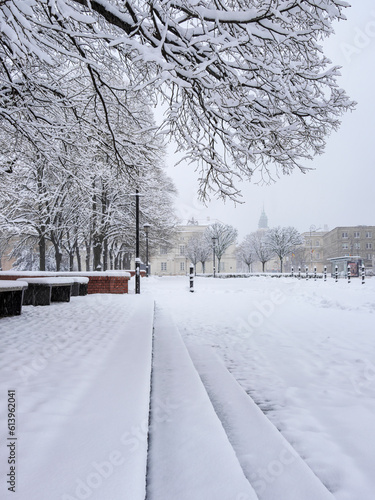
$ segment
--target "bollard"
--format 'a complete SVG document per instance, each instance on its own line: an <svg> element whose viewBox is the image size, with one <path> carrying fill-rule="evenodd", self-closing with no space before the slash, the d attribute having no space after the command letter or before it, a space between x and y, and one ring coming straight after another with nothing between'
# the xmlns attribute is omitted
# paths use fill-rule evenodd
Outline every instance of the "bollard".
<svg viewBox="0 0 375 500"><path fill-rule="evenodd" d="M315 265L314 267L314 279L316 282L317 278L317 269Z"/></svg>
<svg viewBox="0 0 375 500"><path fill-rule="evenodd" d="M348 283L350 283L351 275L351 269L349 264L347 267L347 273Z"/></svg>
<svg viewBox="0 0 375 500"><path fill-rule="evenodd" d="M308 272L308 268L307 265L305 269L306 273L306 280L310 279L309 278Z"/></svg>
<svg viewBox="0 0 375 500"><path fill-rule="evenodd" d="M292 265L291 270L291 276L293 279L294 275L294 269Z"/></svg>
<svg viewBox="0 0 375 500"><path fill-rule="evenodd" d="M362 284L366 283L365 282L365 266L362 264L361 276L362 280Z"/></svg>
<svg viewBox="0 0 375 500"><path fill-rule="evenodd" d="M298 275L299 280L301 276L301 268L299 265L298 270L299 270Z"/></svg>
<svg viewBox="0 0 375 500"><path fill-rule="evenodd" d="M338 267L336 264L335 269L335 282L339 281L338 280Z"/></svg>
<svg viewBox="0 0 375 500"><path fill-rule="evenodd" d="M190 292L194 292L194 265L192 264L190 264Z"/></svg>
<svg viewBox="0 0 375 500"><path fill-rule="evenodd" d="M327 266L324 266L324 281L328 280L327 279Z"/></svg>

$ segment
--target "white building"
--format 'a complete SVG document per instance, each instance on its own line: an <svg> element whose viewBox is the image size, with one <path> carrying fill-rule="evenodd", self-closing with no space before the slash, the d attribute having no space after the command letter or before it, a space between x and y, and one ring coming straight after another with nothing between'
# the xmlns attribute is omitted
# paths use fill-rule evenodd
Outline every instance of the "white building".
<svg viewBox="0 0 375 500"><path fill-rule="evenodd" d="M167 275L186 275L189 271L190 262L186 255L186 247L189 240L194 236L203 234L206 229L210 224L200 224L193 219L186 225L182 225L177 228L177 234L172 247L160 246L158 252L152 256L150 260L151 274L160 276ZM227 273L232 272L236 272L237 268L236 263L235 244L231 244L222 257L221 262L221 267L220 272ZM213 251L205 265L205 273L209 274L213 272ZM201 263L197 263L196 273L202 273L203 271ZM217 271L217 258L215 258L216 269Z"/></svg>

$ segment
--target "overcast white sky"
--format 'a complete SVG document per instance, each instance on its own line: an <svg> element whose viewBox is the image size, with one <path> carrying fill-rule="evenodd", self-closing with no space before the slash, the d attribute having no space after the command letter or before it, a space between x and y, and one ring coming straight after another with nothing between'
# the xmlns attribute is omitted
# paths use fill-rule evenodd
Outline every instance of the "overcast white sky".
<svg viewBox="0 0 375 500"><path fill-rule="evenodd" d="M281 176L275 184L268 186L260 186L247 183L241 184L244 204L235 206L232 202L213 201L205 207L197 201L197 174L192 166L184 165L174 167L175 160L172 147L169 156L167 173L173 178L179 193L177 204L178 215L185 221L193 216L203 223L209 217L236 226L241 239L247 234L257 229L259 218L264 204L270 227L294 225L300 232L307 231L313 225L323 229L326 224L329 229L345 225L375 225L375 151L375 0L361 0L346 11L347 21L335 24L335 34L326 43L326 54L334 64L342 66L339 84L357 104L356 111L343 115L341 128L327 139L326 153L305 165L316 169L304 175L296 170L289 176Z"/></svg>

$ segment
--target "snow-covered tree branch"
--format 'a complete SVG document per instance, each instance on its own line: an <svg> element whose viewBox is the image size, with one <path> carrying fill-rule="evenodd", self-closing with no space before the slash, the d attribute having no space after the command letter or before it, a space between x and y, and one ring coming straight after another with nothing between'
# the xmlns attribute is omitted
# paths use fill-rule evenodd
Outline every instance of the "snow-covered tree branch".
<svg viewBox="0 0 375 500"><path fill-rule="evenodd" d="M174 138L185 159L200 167L200 194L205 197L212 190L219 195L238 199L237 180L251 179L257 168L266 180L273 176L276 167L286 174L297 168L306 171L305 160L323 152L327 135L339 126L340 115L354 105L337 84L339 71L323 54L321 41L333 33L332 21L345 19L343 10L349 5L342 0L254 0L217 2L181 0L8 0L0 4L1 43L0 48L0 118L32 141L36 133L42 137L66 133L65 121L71 128L84 122L96 129L106 128L116 159L129 171L132 166L122 156L120 139L113 128L110 102L125 108L129 97L156 103L161 100L168 108L162 128L163 132ZM86 107L91 106L95 114L87 118Z"/></svg>
<svg viewBox="0 0 375 500"><path fill-rule="evenodd" d="M208 245L213 245L215 249L215 255L218 260L218 272L220 272L221 259L226 250L228 249L231 244L235 243L238 233L237 229L232 226L217 222L207 227L205 231L204 235Z"/></svg>

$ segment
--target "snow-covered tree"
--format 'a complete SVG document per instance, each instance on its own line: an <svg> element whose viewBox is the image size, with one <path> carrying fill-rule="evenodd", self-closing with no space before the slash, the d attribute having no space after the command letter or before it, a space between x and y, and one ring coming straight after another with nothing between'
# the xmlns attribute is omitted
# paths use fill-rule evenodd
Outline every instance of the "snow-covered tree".
<svg viewBox="0 0 375 500"><path fill-rule="evenodd" d="M215 238L215 254L218 260L218 272L220 272L221 259L223 255L230 245L236 241L237 236L238 232L233 226L217 222L207 227L205 231L205 238L209 246L213 244L213 238Z"/></svg>
<svg viewBox="0 0 375 500"><path fill-rule="evenodd" d="M246 235L244 239L241 243L236 250L237 258L247 266L249 272L251 272L251 265L256 259L256 253L254 248L252 235Z"/></svg>
<svg viewBox="0 0 375 500"><path fill-rule="evenodd" d="M254 249L255 254L257 258L262 264L262 272L266 271L265 270L265 264L271 259L274 254L273 250L269 246L267 243L267 237L266 239L267 232L262 231L258 231L251 234L252 245Z"/></svg>
<svg viewBox="0 0 375 500"><path fill-rule="evenodd" d="M281 272L283 272L283 261L284 257L291 254L299 244L300 246L303 242L303 239L300 233L293 227L282 227L278 226L267 231L266 236L266 242L271 251L278 256L280 260Z"/></svg>
<svg viewBox="0 0 375 500"><path fill-rule="evenodd" d="M188 259L194 264L196 273L196 264L200 262L202 265L202 272L205 273L205 263L208 261L212 254L212 243L211 246L203 234L194 234L189 240L186 246L185 250L185 254Z"/></svg>
<svg viewBox="0 0 375 500"><path fill-rule="evenodd" d="M148 222L153 226L150 236L151 248L161 240L165 243L171 237L176 222L173 207L174 186L163 170L163 148L150 131L141 141L147 141L154 161L153 168L147 171L147 176L142 168L134 172L132 178L122 169L113 168L112 158L100 149L91 147L85 152L80 148L65 147L61 150L61 144L50 152L48 160L39 154L28 141L23 140L10 172L0 171L0 181L4 189L0 192L0 227L32 249L37 246L39 250L39 266L42 271L46 268L46 252L50 244L54 247L56 270L60 269L65 251L68 258L67 266L72 270L74 255L77 259L77 268L81 268L81 250L83 246L86 253L86 270L111 267L124 256L125 250L130 254L135 246L135 221L134 192L138 189L141 196L141 223ZM6 146L8 135L2 131L0 137ZM136 140L139 147L139 156L142 157L142 143ZM131 147L125 154L133 154ZM142 120L146 121L144 109ZM130 129L126 131L130 138Z"/></svg>
<svg viewBox="0 0 375 500"><path fill-rule="evenodd" d="M201 242L201 246L200 244L199 251L198 262L200 262L202 266L202 272L204 275L205 271L205 264L212 259L213 253L212 245L208 242L204 236L202 234Z"/></svg>
<svg viewBox="0 0 375 500"><path fill-rule="evenodd" d="M196 234L191 237L188 241L185 247L185 255L190 261L194 266L195 273L196 275L196 266L199 261L199 255L202 237L201 239L201 235Z"/></svg>
<svg viewBox="0 0 375 500"><path fill-rule="evenodd" d="M107 150L111 149L118 165L131 172L134 166L123 154L124 141L115 126L114 108L126 111L130 99L151 103L162 102L166 108L163 132L174 138L180 150L184 150L186 159L197 164L201 170L199 190L204 197L211 189L222 196L239 197L236 181L250 179L258 168L265 180L271 177L273 166L288 174L295 168L305 171L305 160L323 152L326 137L339 126L339 117L354 106L337 83L339 71L324 55L321 42L333 33L333 21L345 19L344 10L349 4L341 0L225 0L221 2L180 0L40 0L8 0L0 2L0 41L1 67L0 117L2 126L17 131L38 147L40 154L48 154L50 138L69 142L69 131L87 126L91 138ZM110 139L106 144L99 139L105 129Z"/></svg>

